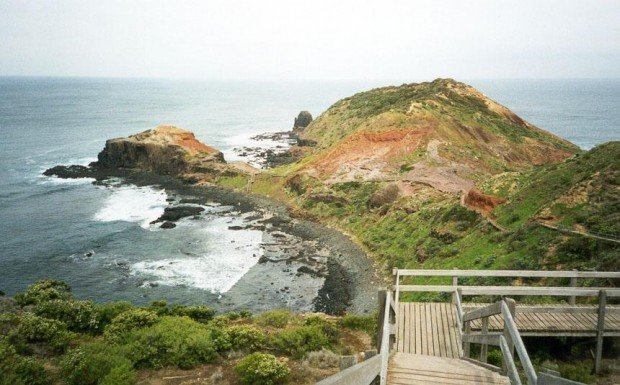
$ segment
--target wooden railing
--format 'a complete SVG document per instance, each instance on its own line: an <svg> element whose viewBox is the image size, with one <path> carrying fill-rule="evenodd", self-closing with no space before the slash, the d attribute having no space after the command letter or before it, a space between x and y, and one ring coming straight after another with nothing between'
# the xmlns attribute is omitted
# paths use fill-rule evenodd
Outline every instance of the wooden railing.
<svg viewBox="0 0 620 385"><path fill-rule="evenodd" d="M377 345L379 348L379 354L371 358L346 369L317 383L317 385L369 385L379 377L381 385L386 385L387 381L387 377L388 363L394 341L396 314L396 306L390 290L379 293L380 306L381 312L379 318L379 331Z"/></svg>

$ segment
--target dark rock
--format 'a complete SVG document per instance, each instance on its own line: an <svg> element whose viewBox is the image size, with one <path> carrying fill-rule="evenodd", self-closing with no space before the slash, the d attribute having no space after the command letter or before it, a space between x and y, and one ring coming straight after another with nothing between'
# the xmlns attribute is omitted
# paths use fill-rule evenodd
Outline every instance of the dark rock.
<svg viewBox="0 0 620 385"><path fill-rule="evenodd" d="M242 230L246 228L242 226L234 225L236 226L229 226L228 229L231 230Z"/></svg>
<svg viewBox="0 0 620 385"><path fill-rule="evenodd" d="M169 229L177 227L175 226L177 225L173 222L169 221L164 221L160 227L160 228L165 229Z"/></svg>
<svg viewBox="0 0 620 385"><path fill-rule="evenodd" d="M308 139L304 139L298 138L297 141L297 145L301 147L315 147L317 144L317 142L313 140Z"/></svg>
<svg viewBox="0 0 620 385"><path fill-rule="evenodd" d="M48 176L55 176L66 179L71 178L78 178L95 177L96 172L93 168L85 166L79 165L68 165L70 166L59 165L46 170L43 173L43 175Z"/></svg>
<svg viewBox="0 0 620 385"><path fill-rule="evenodd" d="M157 219L151 223L155 223L167 221L171 221L172 222L177 221L182 218L197 215L206 210L202 207L194 206L175 206L173 207L166 207L163 214Z"/></svg>
<svg viewBox="0 0 620 385"><path fill-rule="evenodd" d="M367 202L367 206L370 208L377 208L387 204L393 203L397 199L399 195L399 187L395 184L390 184L377 191L370 196Z"/></svg>
<svg viewBox="0 0 620 385"><path fill-rule="evenodd" d="M331 204L336 204L337 206L341 206L349 202L346 198L333 195L332 194L316 193L317 194L312 194L307 198L315 202L319 202Z"/></svg>
<svg viewBox="0 0 620 385"><path fill-rule="evenodd" d="M298 174L297 174L285 181L285 186L291 190L291 191L297 193L295 194L301 195L305 193L306 189L303 182L302 177Z"/></svg>
<svg viewBox="0 0 620 385"><path fill-rule="evenodd" d="M302 130L305 128L312 122L313 118L311 114L307 111L301 111L298 116L294 121L294 125L293 128L297 130Z"/></svg>
<svg viewBox="0 0 620 385"><path fill-rule="evenodd" d="M307 274L314 277L318 275L316 271L306 266L302 266L297 269L297 271L298 273L303 274Z"/></svg>

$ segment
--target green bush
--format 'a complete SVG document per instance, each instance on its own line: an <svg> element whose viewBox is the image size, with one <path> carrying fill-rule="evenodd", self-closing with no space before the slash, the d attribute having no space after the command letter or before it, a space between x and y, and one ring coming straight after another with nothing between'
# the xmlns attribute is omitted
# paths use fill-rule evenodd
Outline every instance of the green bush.
<svg viewBox="0 0 620 385"><path fill-rule="evenodd" d="M61 321L67 325L68 329L77 332L89 332L94 333L98 332L100 327L98 310L92 301L87 301L65 300L56 299L38 303L34 309L34 313L44 317Z"/></svg>
<svg viewBox="0 0 620 385"><path fill-rule="evenodd" d="M230 337L231 347L234 350L241 350L251 352L258 350L264 347L267 341L267 337L264 332L253 326L247 325L241 325L228 328L228 333Z"/></svg>
<svg viewBox="0 0 620 385"><path fill-rule="evenodd" d="M288 310L280 309L265 312L255 318L255 322L261 326L269 326L278 328L282 328L286 327L291 320L292 316Z"/></svg>
<svg viewBox="0 0 620 385"><path fill-rule="evenodd" d="M125 352L122 348L115 345L104 343L92 343L70 351L65 355L64 359L60 362L61 373L65 381L69 385L96 385L110 374L114 368L118 368L122 367L131 368L133 363L126 356ZM118 376L116 371L113 376Z"/></svg>
<svg viewBox="0 0 620 385"><path fill-rule="evenodd" d="M129 310L133 308L133 305L131 303L124 301L120 301L116 302L111 302L100 305L96 305L98 314L99 322L99 326L102 331L105 327L105 326L111 323L114 318L120 314Z"/></svg>
<svg viewBox="0 0 620 385"><path fill-rule="evenodd" d="M201 305L195 306L175 305L171 310L170 314L180 316L186 316L194 320L199 322L206 323L212 319L215 314L215 310L206 306Z"/></svg>
<svg viewBox="0 0 620 385"><path fill-rule="evenodd" d="M228 351L232 349L231 337L226 327L208 325L210 326L211 336L216 351L221 352Z"/></svg>
<svg viewBox="0 0 620 385"><path fill-rule="evenodd" d="M293 329L281 331L274 336L273 343L277 350L284 354L291 356L298 359L303 357L304 354L311 351L316 351L329 346L329 338L324 333L321 327L304 325Z"/></svg>
<svg viewBox="0 0 620 385"><path fill-rule="evenodd" d="M134 385L137 380L137 375L135 371L131 366L127 365L123 365L112 368L108 374L100 381L98 385Z"/></svg>
<svg viewBox="0 0 620 385"><path fill-rule="evenodd" d="M270 354L258 353L254 353L245 357L236 365L235 370L239 376L242 383L250 385L274 385L283 383L290 373L290 371L286 364L282 363L274 356Z"/></svg>
<svg viewBox="0 0 620 385"><path fill-rule="evenodd" d="M496 366L501 367L503 359L502 351L496 348L489 348L488 353L487 360L489 364Z"/></svg>
<svg viewBox="0 0 620 385"><path fill-rule="evenodd" d="M317 315L312 315L307 317L304 321L304 325L311 326L315 326L321 329L321 330L328 338L330 342L334 343L338 341L340 337L341 333L338 326L335 321L328 320L321 316Z"/></svg>
<svg viewBox="0 0 620 385"><path fill-rule="evenodd" d="M70 286L64 282L59 280L48 279L38 281L27 288L26 292L17 294L15 298L19 305L24 306L32 304L36 304L47 301L57 299L66 300L71 298Z"/></svg>
<svg viewBox="0 0 620 385"><path fill-rule="evenodd" d="M153 325L158 319L157 315L149 310L136 308L122 313L113 318L110 324L105 328L104 335L109 341L120 342L127 333L133 330L147 327Z"/></svg>
<svg viewBox="0 0 620 385"><path fill-rule="evenodd" d="M36 359L28 357L23 357L18 355L14 347L10 345L5 338L0 338L0 385L46 385L50 382L42 364Z"/></svg>
<svg viewBox="0 0 620 385"><path fill-rule="evenodd" d="M354 330L360 330L364 331L371 336L376 336L378 328L378 324L377 320L378 316L377 314L368 315L348 314L341 318L340 322L343 327Z"/></svg>
<svg viewBox="0 0 620 385"><path fill-rule="evenodd" d="M212 339L209 328L202 324L185 317L162 317L160 321L146 328L134 330L125 337L130 350L130 356L137 367L152 367L159 368L167 366L177 366L183 369L191 368L199 364L210 362L217 357L216 345Z"/></svg>
<svg viewBox="0 0 620 385"><path fill-rule="evenodd" d="M61 352L65 351L71 338L71 334L67 330L66 325L62 322L37 316L30 313L25 313L20 317L18 326L9 333L9 339L20 351L29 352L26 343L48 343L53 350L57 352Z"/></svg>

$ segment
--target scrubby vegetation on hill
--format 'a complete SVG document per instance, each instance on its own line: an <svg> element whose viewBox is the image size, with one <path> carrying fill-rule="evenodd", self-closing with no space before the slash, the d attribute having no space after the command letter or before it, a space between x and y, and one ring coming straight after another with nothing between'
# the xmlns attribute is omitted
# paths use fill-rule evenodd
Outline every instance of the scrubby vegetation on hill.
<svg viewBox="0 0 620 385"><path fill-rule="evenodd" d="M337 102L305 129L303 137L317 142L317 147L309 150L296 163L276 168L257 177L251 190L288 202L298 215L313 218L344 230L360 242L388 273L392 268L483 269L579 269L618 270L620 266L620 244L591 237L587 234L602 234L616 239L620 238L620 177L620 142L607 143L584 153L568 142L533 126L469 86L449 79L439 79L433 82L381 88L357 94ZM580 232L585 235L555 231L554 227Z"/></svg>
<svg viewBox="0 0 620 385"><path fill-rule="evenodd" d="M168 305L165 301L158 301L147 307L135 307L126 302L98 304L73 298L68 285L61 281L45 280L34 284L13 299L0 297L0 385L37 385L50 384L83 385L123 385L148 384L162 376L161 371L181 371L180 378L200 380L202 384L310 384L337 371L338 360L330 357L340 354L353 354L370 348L376 332L376 322L373 316L328 317L322 314L297 315L284 310L276 310L255 316L246 311L218 315L210 308L203 306Z"/></svg>

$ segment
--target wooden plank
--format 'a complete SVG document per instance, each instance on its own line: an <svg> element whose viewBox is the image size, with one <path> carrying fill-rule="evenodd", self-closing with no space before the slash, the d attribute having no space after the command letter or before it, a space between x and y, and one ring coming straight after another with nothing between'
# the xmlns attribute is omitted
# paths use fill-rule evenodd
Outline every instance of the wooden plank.
<svg viewBox="0 0 620 385"><path fill-rule="evenodd" d="M370 384L373 379L379 374L381 363L381 355L377 355L358 364L348 368L317 383L317 385L342 385L365 384Z"/></svg>
<svg viewBox="0 0 620 385"><path fill-rule="evenodd" d="M405 307L408 305L405 303L400 303L399 306L398 318L397 325L398 329L397 338L397 351L403 351L404 335L404 329L405 325L404 321Z"/></svg>
<svg viewBox="0 0 620 385"><path fill-rule="evenodd" d="M449 307L448 309L449 304L445 303L441 304L442 312L442 320L443 328L445 332L444 337L444 341L446 357L453 358L454 356L452 347L453 343L451 335L451 328L449 320Z"/></svg>
<svg viewBox="0 0 620 385"><path fill-rule="evenodd" d="M463 315L463 320L466 321L483 318L484 317L488 317L497 314L501 314L501 302L497 302L482 308L478 308L474 310L469 311Z"/></svg>
<svg viewBox="0 0 620 385"><path fill-rule="evenodd" d="M425 303L420 303L419 306L420 313L420 317L421 341L421 349L420 354L427 355L428 355L428 345L427 347L428 337L426 325L426 320Z"/></svg>
<svg viewBox="0 0 620 385"><path fill-rule="evenodd" d="M519 295L542 296L557 296L564 297L573 295L577 296L592 297L598 296L599 291L605 289L607 292L607 297L620 297L620 289L612 288L580 288L558 287L526 286L460 286L459 288L463 295ZM454 286L448 285L400 285L400 291L417 292L446 292L450 293L454 292Z"/></svg>
<svg viewBox="0 0 620 385"><path fill-rule="evenodd" d="M412 305L408 302L404 308L403 314L404 332L403 343L403 347L400 351L407 353L411 352L410 351L409 349L410 343L410 327L409 323L410 319L410 315L409 311Z"/></svg>
<svg viewBox="0 0 620 385"><path fill-rule="evenodd" d="M550 278L620 278L620 272L612 272L608 271L604 272L578 271L551 271L529 270L462 270L458 269L446 270L407 269L397 269L399 276L408 276L429 277L433 276L480 277L525 277Z"/></svg>
<svg viewBox="0 0 620 385"><path fill-rule="evenodd" d="M415 307L414 319L415 333L416 337L415 338L415 348L414 352L417 354L421 354L422 352L422 332L421 323L420 306L416 302Z"/></svg>
<svg viewBox="0 0 620 385"><path fill-rule="evenodd" d="M607 294L605 290L601 290L599 296L599 309L597 323L596 351L595 354L595 373L599 374L601 370L602 353L604 332L606 300Z"/></svg>

